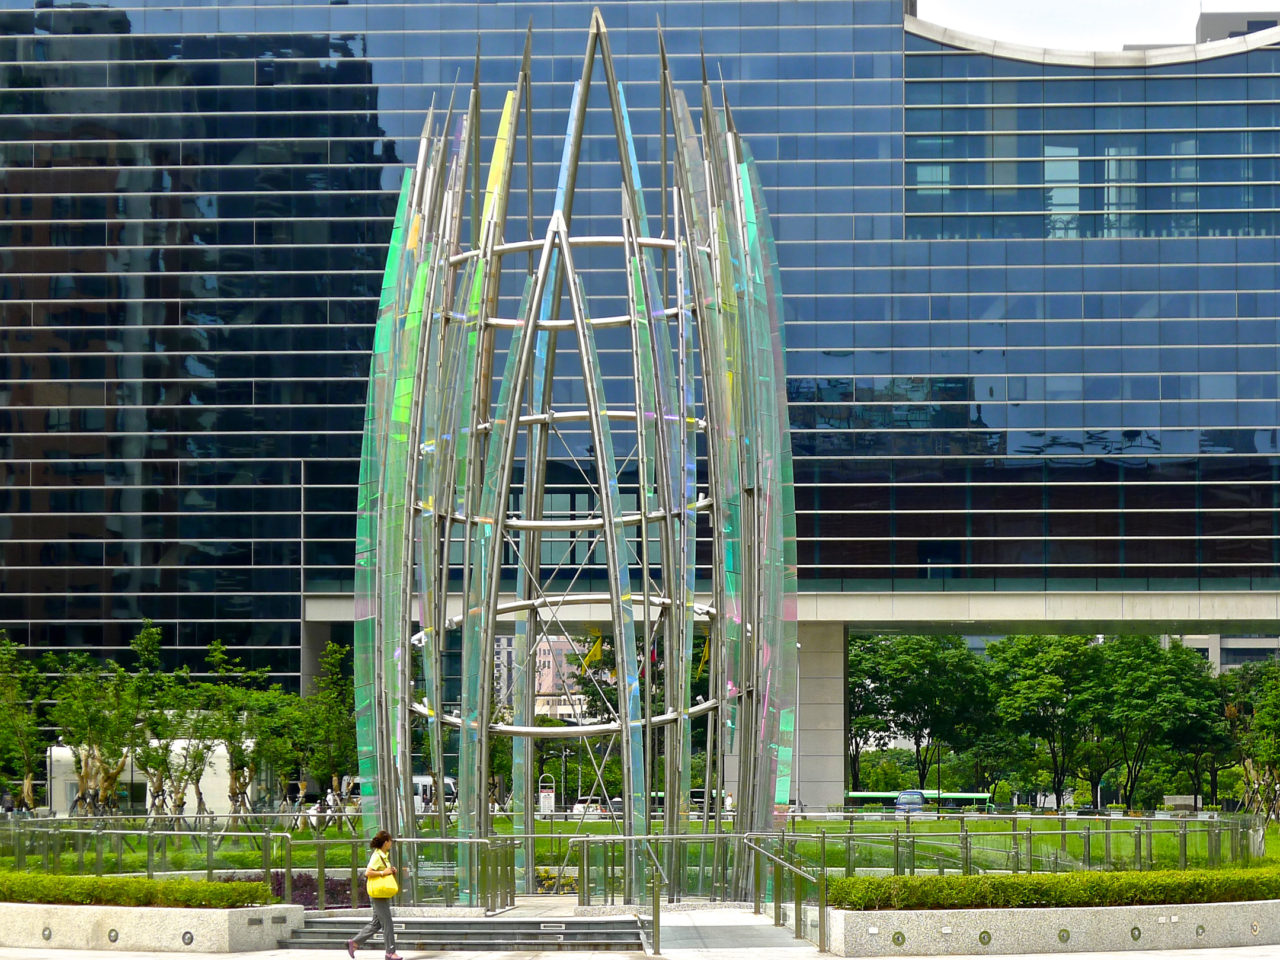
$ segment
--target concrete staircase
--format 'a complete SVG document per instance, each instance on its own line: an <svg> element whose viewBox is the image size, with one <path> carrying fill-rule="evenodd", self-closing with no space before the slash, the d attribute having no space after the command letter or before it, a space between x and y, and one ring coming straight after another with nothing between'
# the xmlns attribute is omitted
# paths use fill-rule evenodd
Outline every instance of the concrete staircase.
<svg viewBox="0 0 1280 960"><path fill-rule="evenodd" d="M429 918L395 917L397 951L569 951L576 950L645 952L637 917L537 917ZM307 918L303 928L294 931L289 939L279 941L280 948L340 950L368 922L364 916L316 916ZM365 951L381 949L384 943L379 935L364 944Z"/></svg>

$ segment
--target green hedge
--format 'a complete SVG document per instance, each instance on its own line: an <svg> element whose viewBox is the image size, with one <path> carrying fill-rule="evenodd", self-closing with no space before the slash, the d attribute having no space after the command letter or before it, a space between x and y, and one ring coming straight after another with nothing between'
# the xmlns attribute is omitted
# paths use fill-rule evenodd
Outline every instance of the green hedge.
<svg viewBox="0 0 1280 960"><path fill-rule="evenodd" d="M267 885L261 882L212 882L183 879L149 880L144 878L47 875L0 871L0 901L30 903L216 908L233 908L275 902Z"/></svg>
<svg viewBox="0 0 1280 960"><path fill-rule="evenodd" d="M1052 874L992 874L948 877L922 876L851 877L830 880L828 890L829 905L856 910L890 909L907 910L1030 907L1120 906L1125 905L1199 903L1280 899L1280 868L1233 869L1133 872L1087 872Z"/></svg>

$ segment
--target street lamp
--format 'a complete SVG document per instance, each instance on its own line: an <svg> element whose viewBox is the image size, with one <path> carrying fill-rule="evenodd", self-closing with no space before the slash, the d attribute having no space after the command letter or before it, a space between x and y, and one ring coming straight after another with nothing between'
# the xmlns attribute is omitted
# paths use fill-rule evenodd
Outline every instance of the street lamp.
<svg viewBox="0 0 1280 960"><path fill-rule="evenodd" d="M560 752L561 760L561 802L568 810L567 797L566 759L570 752L569 748L562 748Z"/></svg>

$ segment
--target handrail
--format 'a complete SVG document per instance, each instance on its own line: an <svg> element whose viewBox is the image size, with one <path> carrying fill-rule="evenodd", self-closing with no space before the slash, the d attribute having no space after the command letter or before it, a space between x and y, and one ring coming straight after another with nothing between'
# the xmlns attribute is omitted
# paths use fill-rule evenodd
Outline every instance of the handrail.
<svg viewBox="0 0 1280 960"><path fill-rule="evenodd" d="M745 841L745 845L763 856L767 859L791 871L811 883L818 883L817 878L806 873L784 859L780 858L751 841L750 837L776 837L776 835L768 834L750 834Z"/></svg>
<svg viewBox="0 0 1280 960"><path fill-rule="evenodd" d="M803 879L815 884L818 890L817 918L818 922L818 950L826 953L828 943L826 880L825 833L819 836L822 850L822 868L815 879L796 866L766 850L754 841L755 837L785 840L785 834L779 835L752 833L743 839L744 846L753 851L757 857L754 867L754 913L761 914L761 856L774 863L774 900L775 926L782 926L782 871L786 870ZM793 881L795 939L803 939L803 898L799 883Z"/></svg>

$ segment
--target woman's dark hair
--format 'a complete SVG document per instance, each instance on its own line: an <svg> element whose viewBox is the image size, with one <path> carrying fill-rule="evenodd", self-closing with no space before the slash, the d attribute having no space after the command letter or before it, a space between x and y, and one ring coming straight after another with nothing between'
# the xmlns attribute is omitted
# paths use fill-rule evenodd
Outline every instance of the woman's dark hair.
<svg viewBox="0 0 1280 960"><path fill-rule="evenodd" d="M378 849L386 842L393 839L390 833L382 829L374 836L370 842L371 849Z"/></svg>

